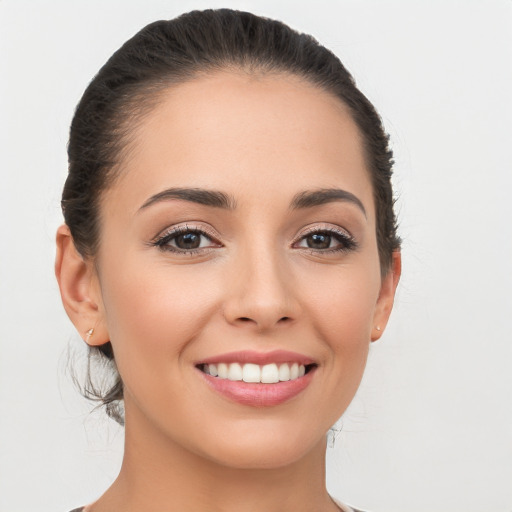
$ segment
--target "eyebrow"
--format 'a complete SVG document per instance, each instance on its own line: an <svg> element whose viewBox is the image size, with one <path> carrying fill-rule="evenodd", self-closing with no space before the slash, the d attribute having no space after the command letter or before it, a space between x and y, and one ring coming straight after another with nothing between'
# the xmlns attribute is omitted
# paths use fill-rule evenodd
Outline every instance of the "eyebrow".
<svg viewBox="0 0 512 512"><path fill-rule="evenodd" d="M352 193L342 189L334 188L330 188L328 189L321 189L313 191L305 191L295 195L292 201L291 206L292 209L298 209L309 208L333 202L348 202L357 206L363 213L366 218L367 214L365 209L360 199Z"/></svg>
<svg viewBox="0 0 512 512"><path fill-rule="evenodd" d="M220 191L195 188L169 188L150 197L141 207L139 211L159 202L175 199L187 201L207 206L230 210L236 209L236 201L232 196ZM330 188L311 191L304 191L296 194L292 200L290 207L293 210L311 208L333 202L348 202L357 206L363 213L366 217L366 211L361 201L353 194L345 190L336 188Z"/></svg>
<svg viewBox="0 0 512 512"><path fill-rule="evenodd" d="M225 209L232 210L236 208L236 201L231 196L219 191L196 188L169 188L152 196L141 206L140 210L144 209L158 202L173 199L183 200L208 206Z"/></svg>

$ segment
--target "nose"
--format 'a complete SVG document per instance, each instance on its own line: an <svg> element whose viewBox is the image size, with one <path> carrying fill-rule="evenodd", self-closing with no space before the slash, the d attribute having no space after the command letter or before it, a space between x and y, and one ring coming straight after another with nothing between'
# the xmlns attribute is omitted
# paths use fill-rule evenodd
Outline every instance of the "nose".
<svg viewBox="0 0 512 512"><path fill-rule="evenodd" d="M235 265L229 269L229 276L225 285L225 297L223 310L225 318L231 324L261 332L293 323L299 315L299 306L294 293L293 281L285 261L280 261L277 255L269 254L263 254L261 252L249 255L245 254L239 258Z"/></svg>

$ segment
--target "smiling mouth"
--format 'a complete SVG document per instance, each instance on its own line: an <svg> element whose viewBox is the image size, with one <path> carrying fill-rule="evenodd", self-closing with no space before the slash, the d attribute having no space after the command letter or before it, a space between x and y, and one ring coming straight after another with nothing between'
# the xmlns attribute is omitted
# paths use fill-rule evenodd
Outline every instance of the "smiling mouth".
<svg viewBox="0 0 512 512"><path fill-rule="evenodd" d="M296 362L284 363L273 363L261 365L250 363L241 364L233 361L233 363L201 364L197 365L197 368L206 374L221 380L238 381L249 383L276 384L275 383L297 380L316 368L317 364L300 364Z"/></svg>

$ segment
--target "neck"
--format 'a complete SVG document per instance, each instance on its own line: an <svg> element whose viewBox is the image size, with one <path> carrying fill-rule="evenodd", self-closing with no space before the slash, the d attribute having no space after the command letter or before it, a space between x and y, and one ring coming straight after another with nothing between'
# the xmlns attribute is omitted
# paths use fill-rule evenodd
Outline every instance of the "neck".
<svg viewBox="0 0 512 512"><path fill-rule="evenodd" d="M325 440L320 442L302 458L281 467L249 469L226 466L196 454L170 440L162 432L153 430L149 436L146 424L144 428L135 422L136 427L128 419L125 435L125 453L121 470L117 480L97 502L86 508L85 512L194 512L206 510L213 512L254 512L264 510L268 512L304 512L317 511L334 512L339 510L329 497L325 487Z"/></svg>

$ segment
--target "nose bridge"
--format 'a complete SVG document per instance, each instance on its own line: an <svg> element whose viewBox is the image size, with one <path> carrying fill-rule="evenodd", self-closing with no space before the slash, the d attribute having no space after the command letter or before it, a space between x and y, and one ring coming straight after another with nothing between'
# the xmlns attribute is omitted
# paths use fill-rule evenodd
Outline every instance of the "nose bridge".
<svg viewBox="0 0 512 512"><path fill-rule="evenodd" d="M230 273L225 308L226 319L231 322L250 325L259 330L264 330L293 320L298 312L293 295L293 290L289 268L285 259L276 248L274 244L267 243L264 248L259 244L246 246L238 251L234 267Z"/></svg>

